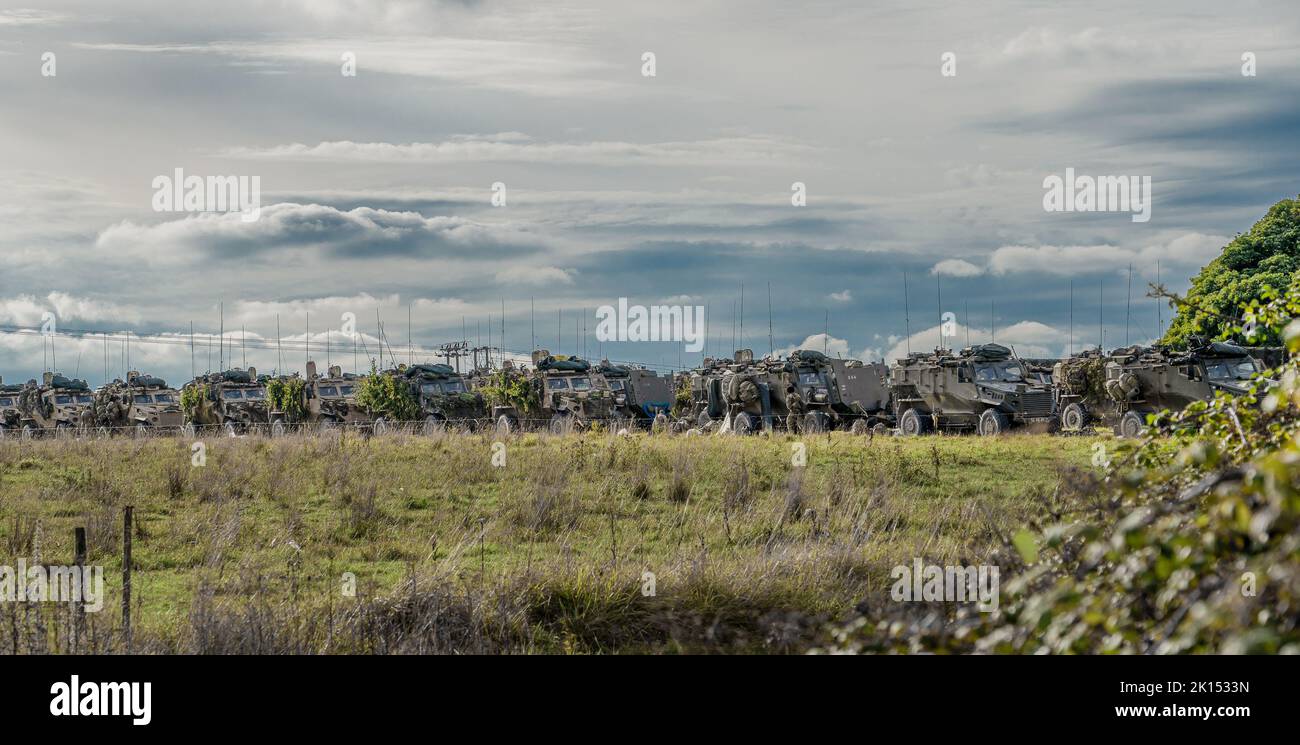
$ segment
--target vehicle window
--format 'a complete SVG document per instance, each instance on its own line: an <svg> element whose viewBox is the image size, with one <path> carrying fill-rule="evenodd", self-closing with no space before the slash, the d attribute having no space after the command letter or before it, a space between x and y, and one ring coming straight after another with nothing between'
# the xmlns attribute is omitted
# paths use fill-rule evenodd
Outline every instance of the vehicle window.
<svg viewBox="0 0 1300 745"><path fill-rule="evenodd" d="M420 388L422 395L433 396L439 395L443 392L441 386L437 383L428 382L430 383L423 383Z"/></svg>
<svg viewBox="0 0 1300 745"><path fill-rule="evenodd" d="M0 407L12 407L14 404L13 399L9 398L0 398Z"/></svg>
<svg viewBox="0 0 1300 745"><path fill-rule="evenodd" d="M134 403L139 404L147 404L152 403L150 395L144 394L138 394L134 396Z"/></svg>
<svg viewBox="0 0 1300 745"><path fill-rule="evenodd" d="M256 399L258 400L265 399L265 390L261 389L249 389L244 392L246 399Z"/></svg>
<svg viewBox="0 0 1300 745"><path fill-rule="evenodd" d="M76 403L86 404L93 403L93 396L86 394L81 394L76 397Z"/></svg>
<svg viewBox="0 0 1300 745"><path fill-rule="evenodd" d="M61 405L69 404L73 402L72 396L68 395L57 395L55 398L55 403Z"/></svg>
<svg viewBox="0 0 1300 745"><path fill-rule="evenodd" d="M552 378L547 381L549 390L565 390L569 389L569 381L564 378Z"/></svg>
<svg viewBox="0 0 1300 745"><path fill-rule="evenodd" d="M620 391L624 390L625 386L625 381L620 379L614 379L609 381L612 390Z"/></svg>
<svg viewBox="0 0 1300 745"><path fill-rule="evenodd" d="M1024 373L1018 362L1007 361L1003 362L976 365L976 380L982 382L1024 382Z"/></svg>
<svg viewBox="0 0 1300 745"><path fill-rule="evenodd" d="M235 389L230 390L226 390L222 392L222 398L225 400L238 400L243 398L242 391Z"/></svg>
<svg viewBox="0 0 1300 745"><path fill-rule="evenodd" d="M463 381L457 380L451 380L443 383L443 390L447 393L462 393L467 392Z"/></svg>
<svg viewBox="0 0 1300 745"><path fill-rule="evenodd" d="M589 378L583 377L577 377L572 379L572 386L574 390L581 391L591 390L591 382Z"/></svg>
<svg viewBox="0 0 1300 745"><path fill-rule="evenodd" d="M154 394L154 401L158 403L176 403L176 398L174 394L166 393L161 394Z"/></svg>
<svg viewBox="0 0 1300 745"><path fill-rule="evenodd" d="M333 386L323 386L319 388L319 395L322 397L337 397L337 388Z"/></svg>
<svg viewBox="0 0 1300 745"><path fill-rule="evenodd" d="M345 396L352 396L354 389L354 387L350 385L340 386L339 389L340 395Z"/></svg>
<svg viewBox="0 0 1300 745"><path fill-rule="evenodd" d="M814 372L799 372L799 384L805 386L818 386L823 384L820 373Z"/></svg>
<svg viewBox="0 0 1300 745"><path fill-rule="evenodd" d="M1206 363L1207 377L1212 380L1248 380L1259 371L1252 359L1240 359L1236 360L1225 360Z"/></svg>

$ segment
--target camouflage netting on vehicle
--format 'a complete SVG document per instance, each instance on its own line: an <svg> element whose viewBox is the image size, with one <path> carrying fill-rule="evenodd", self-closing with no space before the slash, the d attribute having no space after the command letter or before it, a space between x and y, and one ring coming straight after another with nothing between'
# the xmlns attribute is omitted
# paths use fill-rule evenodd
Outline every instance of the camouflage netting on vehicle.
<svg viewBox="0 0 1300 745"><path fill-rule="evenodd" d="M147 375L140 375L130 381L130 386L152 388L165 388L166 384L165 380L161 378Z"/></svg>
<svg viewBox="0 0 1300 745"><path fill-rule="evenodd" d="M626 366L610 364L608 361L601 363L597 369L598 372L607 377L619 378L628 377L632 369Z"/></svg>
<svg viewBox="0 0 1300 745"><path fill-rule="evenodd" d="M824 364L830 361L831 358L824 353L813 350L796 350L789 355L787 367L803 364L813 365Z"/></svg>
<svg viewBox="0 0 1300 745"><path fill-rule="evenodd" d="M585 371L591 368L590 363L576 356L569 357L553 355L544 358L537 363L537 369L542 370L573 371Z"/></svg>
<svg viewBox="0 0 1300 745"><path fill-rule="evenodd" d="M978 359L994 361L999 360L1004 360L1010 358L1012 354L1012 350L1005 346L994 343L988 343L986 344L974 346L970 348L970 356Z"/></svg>
<svg viewBox="0 0 1300 745"><path fill-rule="evenodd" d="M861 618L834 630L826 650L839 652L1048 653L1300 653L1300 364L1294 357L1282 366L1276 382L1257 379L1250 394L1193 403L1177 415L1161 414L1153 426L1165 436L1134 443L1116 443L1100 484L1082 475L1043 526L1027 527L1004 537L1004 546L991 556L972 557L971 564L988 563L1001 568L1000 607L982 614L971 604L890 602L887 584L879 600L870 599ZM1258 317L1283 337L1292 352L1300 352L1300 281L1295 282L1288 297L1272 302Z"/></svg>
<svg viewBox="0 0 1300 745"><path fill-rule="evenodd" d="M60 375L54 375L50 386L51 388L68 390L85 391L89 390L88 384L84 380L68 378Z"/></svg>
<svg viewBox="0 0 1300 745"><path fill-rule="evenodd" d="M391 421L412 421L421 417L422 412L408 381L404 376L394 371L379 372L372 362L371 374L360 380L357 386L356 400L358 405L372 416L385 418Z"/></svg>
<svg viewBox="0 0 1300 745"><path fill-rule="evenodd" d="M305 400L306 382L298 377L276 377L267 382L267 398L272 410L282 413L289 422L299 422L306 418L306 404Z"/></svg>
<svg viewBox="0 0 1300 745"><path fill-rule="evenodd" d="M207 383L196 381L186 385L182 390L180 398L182 411L186 422L203 425L211 425L220 424L220 417L211 398L210 391Z"/></svg>
<svg viewBox="0 0 1300 745"><path fill-rule="evenodd" d="M1081 397L1085 402L1095 404L1105 401L1107 397L1105 388L1106 378L1106 359L1099 355L1083 357L1076 357L1058 362L1053 369L1053 381L1064 394Z"/></svg>
<svg viewBox="0 0 1300 745"><path fill-rule="evenodd" d="M429 379L450 377L456 374L454 368L445 364L417 364L406 369L404 374L409 378L420 378Z"/></svg>

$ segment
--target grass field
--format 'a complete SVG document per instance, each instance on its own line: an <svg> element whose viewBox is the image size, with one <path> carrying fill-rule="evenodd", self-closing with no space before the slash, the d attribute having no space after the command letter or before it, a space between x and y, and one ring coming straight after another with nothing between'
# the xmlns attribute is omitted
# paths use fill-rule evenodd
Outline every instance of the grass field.
<svg viewBox="0 0 1300 745"><path fill-rule="evenodd" d="M108 603L90 619L91 651L124 652L120 623L122 506L135 505L132 651L306 653L382 652L798 652L819 641L825 625L888 597L890 568L921 556L929 564L977 563L1016 530L1081 498L1061 485L1086 480L1091 439L1044 436L869 438L833 433L816 437L576 436L521 435L503 438L505 465L493 466L493 436L464 435L363 437L354 434L206 440L205 465L195 465L190 441L179 439L0 442L0 564L38 555L45 564L71 564L74 526L88 529L88 564L104 566ZM0 603L0 653L66 650L70 615L62 604ZM802 446L807 466L794 465Z"/></svg>

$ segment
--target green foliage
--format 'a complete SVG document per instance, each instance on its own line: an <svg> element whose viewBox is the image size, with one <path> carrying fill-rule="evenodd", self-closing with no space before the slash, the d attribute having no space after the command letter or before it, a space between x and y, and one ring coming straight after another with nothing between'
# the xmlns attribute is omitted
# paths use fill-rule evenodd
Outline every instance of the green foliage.
<svg viewBox="0 0 1300 745"><path fill-rule="evenodd" d="M532 382L528 376L520 372L512 370L501 370L490 375L487 382L480 390L489 406L508 406L516 408L520 413L530 413L540 409L540 402Z"/></svg>
<svg viewBox="0 0 1300 745"><path fill-rule="evenodd" d="M1056 653L1183 653L1300 652L1300 456L1300 364L1294 357L1256 382L1250 393L1234 398L1223 394L1174 414L1164 413L1154 418L1154 438L1116 449L1102 485L1078 484L1074 511L1061 510L1058 521L1018 532L994 558L1002 574L1001 610L991 615L949 605L940 612L906 603L891 603L882 614L863 617L837 632L833 647L840 651L902 651ZM1293 356L1300 349L1300 279L1295 280L1286 296L1255 303L1246 315L1285 342Z"/></svg>
<svg viewBox="0 0 1300 745"><path fill-rule="evenodd" d="M267 382L267 395L272 410L284 413L289 422L301 422L306 416L306 399L305 395L306 383L303 379L296 377L276 377Z"/></svg>
<svg viewBox="0 0 1300 745"><path fill-rule="evenodd" d="M358 405L375 417L381 416L392 421L411 421L420 418L421 410L408 382L405 378L387 371L380 373L372 361L371 373L358 384L356 398Z"/></svg>
<svg viewBox="0 0 1300 745"><path fill-rule="evenodd" d="M686 375L681 378L675 393L675 399L672 413L676 416L684 416L689 413L692 401L691 398L691 385L690 376Z"/></svg>
<svg viewBox="0 0 1300 745"><path fill-rule="evenodd" d="M1206 265L1194 279L1185 304L1180 307L1165 336L1165 342L1178 346L1187 345L1190 336L1199 335L1214 339L1226 338L1232 331L1241 308L1261 299L1269 293L1290 286L1300 274L1300 198L1282 200L1270 208L1267 214L1246 233L1237 235L1223 250L1222 254ZM1260 345L1275 345L1280 340L1275 331L1263 330L1251 342Z"/></svg>
<svg viewBox="0 0 1300 745"><path fill-rule="evenodd" d="M181 391L180 398L181 407L186 421L199 422L203 420L205 413L209 407L209 389L206 383L186 385Z"/></svg>

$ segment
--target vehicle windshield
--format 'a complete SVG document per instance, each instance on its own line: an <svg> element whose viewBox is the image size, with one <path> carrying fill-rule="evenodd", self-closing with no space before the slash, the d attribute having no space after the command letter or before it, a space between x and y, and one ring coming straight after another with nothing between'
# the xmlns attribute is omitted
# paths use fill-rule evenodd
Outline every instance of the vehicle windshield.
<svg viewBox="0 0 1300 745"><path fill-rule="evenodd" d="M824 382L821 374L817 372L799 372L799 384L802 386L824 386Z"/></svg>
<svg viewBox="0 0 1300 745"><path fill-rule="evenodd" d="M73 397L69 395L59 395L55 397L55 403L61 405L69 404L73 402Z"/></svg>
<svg viewBox="0 0 1300 745"><path fill-rule="evenodd" d="M353 394L354 387L350 385L340 386L339 389L340 395L345 397Z"/></svg>
<svg viewBox="0 0 1300 745"><path fill-rule="evenodd" d="M590 390L592 386L589 378L585 377L577 377L572 379L572 386L574 390L581 391Z"/></svg>
<svg viewBox="0 0 1300 745"><path fill-rule="evenodd" d="M428 396L434 396L442 394L442 387L437 383L428 382L430 383L423 383L420 389L422 394Z"/></svg>
<svg viewBox="0 0 1300 745"><path fill-rule="evenodd" d="M549 390L565 390L569 389L569 383L567 379L563 378L552 378L547 381Z"/></svg>
<svg viewBox="0 0 1300 745"><path fill-rule="evenodd" d="M149 394L139 394L134 396L134 402L137 404L148 404L153 402Z"/></svg>
<svg viewBox="0 0 1300 745"><path fill-rule="evenodd" d="M458 393L463 393L467 391L462 380L449 380L442 384L444 392L451 394Z"/></svg>
<svg viewBox="0 0 1300 745"><path fill-rule="evenodd" d="M1207 376L1210 380L1222 381L1243 380L1250 380L1259 370L1252 359L1248 358L1207 361L1205 365Z"/></svg>
<svg viewBox="0 0 1300 745"><path fill-rule="evenodd" d="M980 382L1024 382L1024 373L1018 361L1004 361L993 363L981 363L975 365L976 380Z"/></svg>
<svg viewBox="0 0 1300 745"><path fill-rule="evenodd" d="M264 389L249 389L244 392L246 399L264 399L266 395Z"/></svg>
<svg viewBox="0 0 1300 745"><path fill-rule="evenodd" d="M154 394L154 401L158 403L175 403L176 399L174 394L166 393Z"/></svg>
<svg viewBox="0 0 1300 745"><path fill-rule="evenodd" d="M624 390L625 386L625 381L620 379L614 379L609 381L612 390L620 391Z"/></svg>
<svg viewBox="0 0 1300 745"><path fill-rule="evenodd" d="M0 398L0 407L14 407L13 399L9 398Z"/></svg>
<svg viewBox="0 0 1300 745"><path fill-rule="evenodd" d="M332 386L323 386L319 388L319 393L320 397L337 397L337 388Z"/></svg>
<svg viewBox="0 0 1300 745"><path fill-rule="evenodd" d="M238 400L243 398L242 391L237 389L227 390L222 392L222 398L226 400Z"/></svg>

